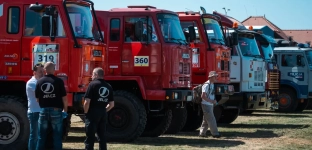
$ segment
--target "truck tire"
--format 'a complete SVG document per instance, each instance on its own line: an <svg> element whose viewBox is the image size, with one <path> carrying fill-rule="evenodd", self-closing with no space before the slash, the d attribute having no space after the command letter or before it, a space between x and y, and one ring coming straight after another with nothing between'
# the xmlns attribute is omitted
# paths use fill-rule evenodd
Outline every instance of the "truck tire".
<svg viewBox="0 0 312 150"><path fill-rule="evenodd" d="M184 108L174 108L170 109L172 110L172 117L171 124L170 124L168 129L166 130L165 134L175 134L181 131L185 124L187 119L187 110L184 106Z"/></svg>
<svg viewBox="0 0 312 150"><path fill-rule="evenodd" d="M296 97L296 93L292 90L288 88L283 88L283 86L280 90L279 97L279 109L278 107L277 111L282 112L294 112L298 105L298 101Z"/></svg>
<svg viewBox="0 0 312 150"><path fill-rule="evenodd" d="M172 117L172 110L170 109L166 109L157 114L151 113L148 116L147 123L144 131L142 135L140 136L145 137L157 137L165 133L166 131L169 127L171 123Z"/></svg>
<svg viewBox="0 0 312 150"><path fill-rule="evenodd" d="M107 119L108 120L106 133L107 137L107 141L122 142L130 142L138 138L143 132L145 128L146 122L146 111L144 106L140 100L140 99L131 93L126 91L114 91L114 102L115 104L113 109L108 112Z"/></svg>
<svg viewBox="0 0 312 150"><path fill-rule="evenodd" d="M63 119L63 138L62 136L63 141L65 141L68 135L70 129L71 123L71 118L72 114L69 113L67 117L68 118ZM51 125L49 125L48 130L48 132L46 140L45 148L48 149L52 149L54 148L53 143L53 133Z"/></svg>
<svg viewBox="0 0 312 150"><path fill-rule="evenodd" d="M308 99L304 99L304 101L302 104L300 99L299 101L298 99L298 105L296 109L294 110L297 112L301 112L307 108L309 104L309 100Z"/></svg>
<svg viewBox="0 0 312 150"><path fill-rule="evenodd" d="M185 124L181 131L190 132L197 130L201 125L202 124L203 114L201 109L198 115L198 105L196 104L187 104L187 119Z"/></svg>
<svg viewBox="0 0 312 150"><path fill-rule="evenodd" d="M5 150L3 149L12 150L19 150L26 149L27 147L30 130L29 129L29 123L27 115L27 108L20 102L25 101L22 99L17 97L9 96L0 96L0 149Z"/></svg>
<svg viewBox="0 0 312 150"><path fill-rule="evenodd" d="M240 109L224 109L222 112L222 114L220 118L217 122L220 123L225 124L229 124L235 121L236 120L238 116L240 111L238 110Z"/></svg>

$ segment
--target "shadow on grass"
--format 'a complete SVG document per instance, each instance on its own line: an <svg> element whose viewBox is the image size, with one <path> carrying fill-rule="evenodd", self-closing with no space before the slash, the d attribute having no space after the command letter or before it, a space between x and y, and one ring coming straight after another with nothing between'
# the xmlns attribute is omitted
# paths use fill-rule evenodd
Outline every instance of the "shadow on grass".
<svg viewBox="0 0 312 150"><path fill-rule="evenodd" d="M274 133L273 131L258 130L255 132L243 132L235 131L225 132L221 132L219 133L223 136L222 137L227 139L228 138L232 139L237 137L248 138L268 138L279 137L279 135ZM183 136L197 136L198 134L198 132L181 132L183 133L179 133L176 135ZM210 133L209 129L207 132L207 135L211 134Z"/></svg>
<svg viewBox="0 0 312 150"><path fill-rule="evenodd" d="M306 115L298 115L292 114L294 115L290 114L281 114L283 113L277 114L278 113L274 114L240 114L240 116L244 116L257 117L280 117L295 118L303 118L310 117L312 116Z"/></svg>
<svg viewBox="0 0 312 150"><path fill-rule="evenodd" d="M269 129L301 129L310 127L310 125L298 125L286 124L282 125L284 124L218 124L218 127L231 128L252 128Z"/></svg>
<svg viewBox="0 0 312 150"><path fill-rule="evenodd" d="M237 146L242 144L246 144L242 141L237 141L229 140L222 138L218 139L206 138L182 138L178 137L174 136L176 137L141 137L134 141L126 144L137 145L149 145L156 146L181 145L185 145L195 147L232 147ZM63 143L75 143L75 142L79 143L84 141L86 137L82 137L74 136L76 137L69 136L65 142ZM120 143L111 142L107 142L110 144L118 144Z"/></svg>
<svg viewBox="0 0 312 150"><path fill-rule="evenodd" d="M261 112L266 113L281 114L312 114L312 110L305 110L302 112L292 112L286 113L288 112L282 112L267 110L253 110L253 112Z"/></svg>

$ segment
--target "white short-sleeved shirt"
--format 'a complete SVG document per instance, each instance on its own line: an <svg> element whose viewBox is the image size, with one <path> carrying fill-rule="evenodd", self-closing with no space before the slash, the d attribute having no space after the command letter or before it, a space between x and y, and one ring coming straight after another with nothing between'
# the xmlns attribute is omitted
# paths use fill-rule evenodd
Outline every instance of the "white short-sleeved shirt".
<svg viewBox="0 0 312 150"><path fill-rule="evenodd" d="M212 82L211 84L209 80L203 84L202 88L202 92L208 93L207 94L209 99L211 100L215 100L215 95L213 91L214 91L214 85ZM213 105L213 103L208 102L204 100L202 100L202 104L211 105Z"/></svg>

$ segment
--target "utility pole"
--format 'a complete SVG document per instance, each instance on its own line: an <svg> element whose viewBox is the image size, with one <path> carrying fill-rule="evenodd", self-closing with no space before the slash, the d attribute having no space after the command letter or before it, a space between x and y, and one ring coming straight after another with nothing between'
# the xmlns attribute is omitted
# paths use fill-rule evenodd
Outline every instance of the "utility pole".
<svg viewBox="0 0 312 150"><path fill-rule="evenodd" d="M225 13L226 16L227 14L227 12L231 10L229 9L224 8L226 7L221 8L224 9Z"/></svg>

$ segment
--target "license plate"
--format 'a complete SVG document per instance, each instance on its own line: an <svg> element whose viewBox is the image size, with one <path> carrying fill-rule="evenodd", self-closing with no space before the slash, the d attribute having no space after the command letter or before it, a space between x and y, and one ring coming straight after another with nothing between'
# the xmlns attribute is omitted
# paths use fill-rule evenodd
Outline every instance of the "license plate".
<svg viewBox="0 0 312 150"><path fill-rule="evenodd" d="M261 100L261 102L265 102L266 101L266 97L262 97Z"/></svg>

